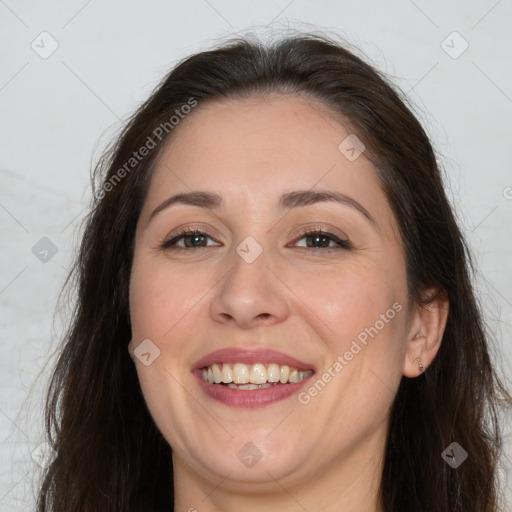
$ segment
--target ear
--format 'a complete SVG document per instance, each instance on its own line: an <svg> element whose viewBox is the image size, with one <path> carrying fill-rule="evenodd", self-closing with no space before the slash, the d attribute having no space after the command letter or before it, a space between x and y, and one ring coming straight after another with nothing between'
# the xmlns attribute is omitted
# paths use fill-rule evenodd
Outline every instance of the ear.
<svg viewBox="0 0 512 512"><path fill-rule="evenodd" d="M415 304L412 314L407 339L407 345L403 371L403 375L407 377L413 378L418 376L425 371L435 358L441 345L442 340L448 316L449 308L449 301L445 291L438 288L430 288L423 294L423 298L428 299L427 304Z"/></svg>

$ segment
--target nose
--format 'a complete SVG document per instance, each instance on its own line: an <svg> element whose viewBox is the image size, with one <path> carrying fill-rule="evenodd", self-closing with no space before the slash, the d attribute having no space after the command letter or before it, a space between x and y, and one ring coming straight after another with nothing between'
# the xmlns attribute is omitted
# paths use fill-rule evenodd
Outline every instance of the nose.
<svg viewBox="0 0 512 512"><path fill-rule="evenodd" d="M289 304L286 297L285 286L267 266L267 259L264 252L259 258L251 263L247 262L237 254L234 254L232 267L220 284L215 289L211 304L211 315L215 321L245 329L276 324L285 320L289 313Z"/></svg>

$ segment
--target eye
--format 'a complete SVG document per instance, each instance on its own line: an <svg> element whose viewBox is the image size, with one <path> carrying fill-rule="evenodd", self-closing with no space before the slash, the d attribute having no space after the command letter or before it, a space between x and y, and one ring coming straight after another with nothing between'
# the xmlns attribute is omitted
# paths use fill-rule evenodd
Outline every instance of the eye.
<svg viewBox="0 0 512 512"><path fill-rule="evenodd" d="M161 245L161 249L175 249L180 250L193 249L220 245L216 243L210 245L207 240L213 240L208 234L198 230L190 230L190 229L181 232L168 240L164 241Z"/></svg>
<svg viewBox="0 0 512 512"><path fill-rule="evenodd" d="M330 251L340 249L350 249L351 247L348 241L343 239L332 233L323 231L322 229L317 229L313 230L306 230L302 232L301 238L294 242L293 246L301 248L305 250L309 249ZM162 243L160 248L168 250L177 250L198 249L221 245L217 243L206 233L197 229L185 229ZM208 243L212 241L215 243Z"/></svg>
<svg viewBox="0 0 512 512"><path fill-rule="evenodd" d="M323 231L322 229L304 231L301 238L294 243L295 246L310 249L320 250L324 249L328 250L335 249L350 249L351 247L348 241L340 238L332 233ZM306 242L302 244L298 243L303 240Z"/></svg>

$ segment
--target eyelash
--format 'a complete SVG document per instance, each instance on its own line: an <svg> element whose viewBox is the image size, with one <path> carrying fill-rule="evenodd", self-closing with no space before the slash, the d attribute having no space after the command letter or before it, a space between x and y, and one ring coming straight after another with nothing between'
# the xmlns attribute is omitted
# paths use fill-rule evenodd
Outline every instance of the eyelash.
<svg viewBox="0 0 512 512"><path fill-rule="evenodd" d="M318 236L323 238L327 238L338 244L338 247L296 247L306 252L312 250L316 252L325 252L329 253L338 250L348 250L352 248L348 240L342 239L332 233L325 231L321 228L306 228L301 230L300 231L300 238L296 239L294 243L296 243L306 237L311 236ZM190 228L186 228L174 235L169 239L161 243L160 248L164 250L183 251L195 251L213 246L181 247L174 244L181 240L186 236L203 236L212 239L207 233L198 229Z"/></svg>

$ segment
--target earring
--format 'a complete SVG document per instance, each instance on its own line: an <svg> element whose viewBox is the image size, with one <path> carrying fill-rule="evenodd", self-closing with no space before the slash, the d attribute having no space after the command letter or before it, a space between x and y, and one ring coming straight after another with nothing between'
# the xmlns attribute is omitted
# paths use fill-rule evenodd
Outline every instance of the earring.
<svg viewBox="0 0 512 512"><path fill-rule="evenodd" d="M420 372L424 372L424 366L420 358L415 359L418 361L418 365L419 365Z"/></svg>

